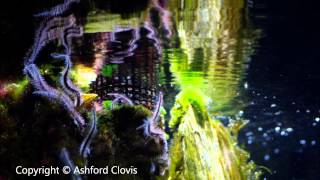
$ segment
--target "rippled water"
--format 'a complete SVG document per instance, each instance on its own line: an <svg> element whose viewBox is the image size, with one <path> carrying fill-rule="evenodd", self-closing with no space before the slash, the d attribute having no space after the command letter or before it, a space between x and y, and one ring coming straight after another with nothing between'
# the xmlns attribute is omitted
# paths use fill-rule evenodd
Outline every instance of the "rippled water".
<svg viewBox="0 0 320 180"><path fill-rule="evenodd" d="M242 3L221 4L219 6L211 2L203 1L198 4L186 3L185 5L179 4L168 4L169 8L161 13L167 13L171 12L171 16L175 21L170 21L164 17L160 17L161 25L157 29L156 25L146 21L144 26L138 26L143 16L139 13L136 15L121 19L118 14L98 13L89 13L85 26L85 34L83 42L76 48L78 52L85 56L89 56L90 66L97 71L101 70L105 64L117 64L119 73L113 76L120 76L137 75L136 72L145 76L149 76L143 68L154 68L153 72L153 76L160 75L160 79L158 83L156 79L148 81L149 85L155 84L160 84L163 89L172 88L167 90L167 94L178 91L183 88L194 87L202 90L212 101L212 113L216 115L223 115L234 114L242 109L246 103L242 93L245 83L243 79L250 62L250 56L253 52L260 33L259 29L254 28L243 13ZM136 63L141 63L141 68L125 74L121 69L139 65ZM165 31L172 31L170 37L168 38ZM231 6L227 8L222 8L222 6ZM89 51L87 46L92 46ZM171 27L166 27L169 23ZM163 28L172 28L163 30ZM134 38L143 38L143 40Z"/></svg>

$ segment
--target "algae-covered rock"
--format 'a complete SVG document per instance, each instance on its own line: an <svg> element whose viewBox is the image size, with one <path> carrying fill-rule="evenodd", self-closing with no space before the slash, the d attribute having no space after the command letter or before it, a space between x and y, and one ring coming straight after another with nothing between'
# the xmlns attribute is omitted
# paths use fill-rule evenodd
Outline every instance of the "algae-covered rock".
<svg viewBox="0 0 320 180"><path fill-rule="evenodd" d="M156 176L162 165L157 159L158 157L162 155L166 144L164 144L161 138L156 136L152 137L145 134L143 129L140 130L139 127L144 124L146 119L151 116L151 111L142 106L129 106L125 105L123 106L119 106L112 110L105 110L99 114L98 129L97 135L92 145L92 154L88 164L98 167L105 167L120 166L126 168L132 167L137 168L137 173L130 175L110 175L103 177L91 177L95 179L149 179Z"/></svg>
<svg viewBox="0 0 320 180"><path fill-rule="evenodd" d="M209 179L228 180L257 179L260 173L256 171L254 163L248 162L249 154L237 146L236 137L233 136L230 130L222 125L219 121L211 119L204 109L198 109L205 107L203 97L201 94L191 90L188 90L178 95L175 107L172 109L171 114L173 121L170 122L172 126L176 127L170 153L171 164L169 172L169 179ZM198 97L191 100L189 100L191 94Z"/></svg>

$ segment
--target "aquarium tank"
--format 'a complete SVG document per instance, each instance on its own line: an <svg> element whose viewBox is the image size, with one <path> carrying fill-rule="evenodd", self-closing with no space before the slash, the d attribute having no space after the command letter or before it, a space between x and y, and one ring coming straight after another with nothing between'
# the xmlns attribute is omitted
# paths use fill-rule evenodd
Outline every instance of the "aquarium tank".
<svg viewBox="0 0 320 180"><path fill-rule="evenodd" d="M320 138L320 87L319 54L320 26L317 22L320 17L316 2L293 0L89 0L45 0L27 1L11 0L1 5L1 27L0 34L2 45L0 68L0 180L37 178L87 180L281 180L320 180Z"/></svg>

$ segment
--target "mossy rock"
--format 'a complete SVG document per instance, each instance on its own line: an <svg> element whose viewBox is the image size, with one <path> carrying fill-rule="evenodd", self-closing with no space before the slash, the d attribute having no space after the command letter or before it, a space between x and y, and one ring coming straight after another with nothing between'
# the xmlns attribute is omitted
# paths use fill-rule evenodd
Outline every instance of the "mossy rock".
<svg viewBox="0 0 320 180"><path fill-rule="evenodd" d="M171 111L172 121L169 123L176 128L173 134L173 140L172 145L170 148L170 158L171 164L169 172L169 179L187 179L191 180L204 179L237 180L258 179L260 172L256 170L256 165L252 162L249 161L249 154L244 150L238 147L236 133L232 133L232 130L222 125L220 121L210 118L206 110L202 94L192 98L197 92L189 90L178 95L175 106ZM193 94L193 96L188 95Z"/></svg>
<svg viewBox="0 0 320 180"><path fill-rule="evenodd" d="M107 166L111 167L115 165L120 165L123 167L129 167L133 166L137 168L139 174L135 175L118 176L92 177L94 179L150 179L157 176L150 172L150 169L154 159L161 155L163 148L163 144L159 144L159 140L155 139L150 139L143 134L143 130L137 130L144 122L148 118L151 116L152 112L143 106L129 106L126 105L115 108L114 110L105 110L98 115L98 133L92 145L92 156L90 157L89 164L95 165L97 167L103 167Z"/></svg>

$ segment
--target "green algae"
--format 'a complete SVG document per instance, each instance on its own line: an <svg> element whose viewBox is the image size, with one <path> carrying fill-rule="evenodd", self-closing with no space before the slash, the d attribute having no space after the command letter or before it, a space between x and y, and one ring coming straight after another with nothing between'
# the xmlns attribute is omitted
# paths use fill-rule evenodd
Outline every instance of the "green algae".
<svg viewBox="0 0 320 180"><path fill-rule="evenodd" d="M106 64L108 65L104 65L101 71L101 74L106 77L111 77L114 71L118 69L118 65L116 64Z"/></svg>
<svg viewBox="0 0 320 180"><path fill-rule="evenodd" d="M171 118L169 122L169 127L172 128L176 127L180 124L183 117L183 114L187 113L190 102L194 109L197 109L196 114L198 118L197 120L199 121L198 124L203 124L204 121L208 121L209 117L208 116L204 110L206 109L205 105L207 100L199 90L195 89L187 88L178 95L177 95L176 99L176 103L174 107L174 108L171 109Z"/></svg>
<svg viewBox="0 0 320 180"><path fill-rule="evenodd" d="M29 82L25 77L24 79L14 82L6 84L4 87L4 88L8 93L9 96L15 100L15 101L19 99L24 92Z"/></svg>
<svg viewBox="0 0 320 180"><path fill-rule="evenodd" d="M102 102L103 108L108 109L110 109L112 105L112 101L110 100L106 100Z"/></svg>

